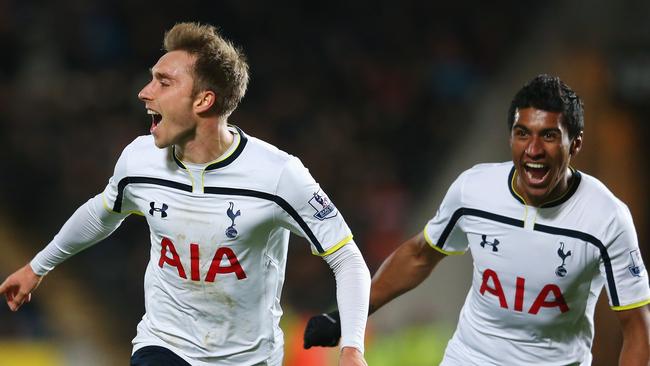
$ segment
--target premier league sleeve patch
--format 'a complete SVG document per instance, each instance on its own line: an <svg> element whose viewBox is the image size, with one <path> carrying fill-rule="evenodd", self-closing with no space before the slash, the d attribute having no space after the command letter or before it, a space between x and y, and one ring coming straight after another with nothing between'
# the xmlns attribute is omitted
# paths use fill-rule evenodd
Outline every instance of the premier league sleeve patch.
<svg viewBox="0 0 650 366"><path fill-rule="evenodd" d="M334 205L325 194L322 190L317 190L319 191L313 193L311 198L308 202L315 211L316 212L312 215L316 218L321 221L335 217L339 213Z"/></svg>
<svg viewBox="0 0 650 366"><path fill-rule="evenodd" d="M638 249L629 252L630 256L628 268L632 276L637 277L641 277L644 270L643 262L640 253Z"/></svg>

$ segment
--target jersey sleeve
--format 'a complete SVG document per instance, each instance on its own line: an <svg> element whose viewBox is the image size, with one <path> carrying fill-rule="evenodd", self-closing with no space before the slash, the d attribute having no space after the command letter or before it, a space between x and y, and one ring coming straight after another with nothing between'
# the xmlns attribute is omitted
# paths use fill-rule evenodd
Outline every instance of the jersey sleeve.
<svg viewBox="0 0 650 366"><path fill-rule="evenodd" d="M136 206L130 201L126 190L128 179L128 162L131 149L131 145L128 145L122 152L115 166L113 176L110 177L107 185L102 194L103 205L106 210L113 213L127 214L141 214Z"/></svg>
<svg viewBox="0 0 650 366"><path fill-rule="evenodd" d="M431 247L447 255L456 255L466 253L469 243L466 235L458 224L458 220L460 216L458 210L462 208L462 188L464 181L464 175L461 175L452 183L445 196L434 217L427 222L423 233L425 238Z"/></svg>
<svg viewBox="0 0 650 366"><path fill-rule="evenodd" d="M311 245L312 253L321 256L333 253L341 247L352 240L352 234L344 219L331 200L314 179L309 172L297 158L292 157L285 165L279 179L276 194L280 199L280 205L282 209L278 215L280 225L303 237L307 238Z"/></svg>
<svg viewBox="0 0 650 366"><path fill-rule="evenodd" d="M608 280L606 286L610 304L613 310L626 310L636 308L650 303L650 287L648 283L648 277L639 248L635 229L631 215L627 207L621 204L607 230L611 235L604 244L606 248L607 255L602 255L600 263L601 274Z"/></svg>

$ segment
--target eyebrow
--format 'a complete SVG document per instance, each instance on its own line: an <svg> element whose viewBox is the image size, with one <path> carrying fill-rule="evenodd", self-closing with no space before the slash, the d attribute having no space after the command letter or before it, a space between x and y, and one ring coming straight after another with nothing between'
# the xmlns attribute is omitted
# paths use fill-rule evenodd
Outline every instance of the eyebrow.
<svg viewBox="0 0 650 366"><path fill-rule="evenodd" d="M158 79L168 79L173 80L174 78L169 74L159 71L154 71L153 68L149 68L149 70L152 76Z"/></svg>
<svg viewBox="0 0 650 366"><path fill-rule="evenodd" d="M556 132L561 134L562 132L563 131L559 128L545 128L540 131L540 135L541 134L548 132ZM524 130L526 132L530 132L532 131L528 128L524 126L515 124L512 128L513 130L516 129Z"/></svg>

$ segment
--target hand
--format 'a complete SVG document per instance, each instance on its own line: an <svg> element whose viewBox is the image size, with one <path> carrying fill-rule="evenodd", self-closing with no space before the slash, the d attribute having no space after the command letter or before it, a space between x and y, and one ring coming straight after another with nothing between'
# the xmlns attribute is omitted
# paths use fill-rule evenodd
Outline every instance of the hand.
<svg viewBox="0 0 650 366"><path fill-rule="evenodd" d="M0 286L0 293L5 295L8 306L12 311L16 311L25 303L31 301L31 293L39 284L42 278L42 277L35 274L29 264L27 264L9 276Z"/></svg>
<svg viewBox="0 0 650 366"><path fill-rule="evenodd" d="M339 362L339 366L368 366L364 358L362 353L357 349L352 347L343 347L340 355Z"/></svg>
<svg viewBox="0 0 650 366"><path fill-rule="evenodd" d="M341 336L341 332L339 312L335 311L330 313L314 316L310 318L306 326L304 334L304 348L308 349L313 346L333 347L337 345Z"/></svg>

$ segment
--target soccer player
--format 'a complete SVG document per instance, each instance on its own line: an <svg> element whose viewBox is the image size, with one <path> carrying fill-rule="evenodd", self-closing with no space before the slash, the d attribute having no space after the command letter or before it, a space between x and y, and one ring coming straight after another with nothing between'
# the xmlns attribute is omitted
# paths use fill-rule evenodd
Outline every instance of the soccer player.
<svg viewBox="0 0 650 366"><path fill-rule="evenodd" d="M164 37L165 53L151 69L152 79L138 94L152 120L150 135L138 137L125 148L104 191L88 201L74 213L51 242L26 265L8 277L0 287L11 310L15 311L27 300L44 276L67 258L108 236L132 213L144 216L150 228L151 246L144 282L146 310L133 341L132 365L281 365L283 356L283 335L278 323L281 315L280 298L285 273L289 231L308 238L313 253L324 258L333 270L337 285L337 298L342 320L342 337L340 365L364 365L363 344L368 308L370 276L366 265L341 214L297 158L249 135L236 126L228 124L228 118L245 94L249 77L247 64L243 54L209 25L182 22L169 30Z"/></svg>
<svg viewBox="0 0 650 366"><path fill-rule="evenodd" d="M421 233L403 243L386 259L372 279L370 306L371 313L395 298L419 285L443 258L470 250L473 258L473 281L460 315L457 329L447 346L442 365L591 365L591 347L594 334L593 314L600 291L605 285L611 306L620 321L624 338L620 358L620 365L649 365L650 319L647 305L650 301L648 278L639 251L635 230L629 210L598 179L571 168L570 161L581 149L583 140L583 107L580 98L557 77L539 75L517 92L511 104L508 117L512 162L477 165L461 174L451 186L437 212ZM305 347L336 344L338 340L337 312L314 317L309 321L305 333Z"/></svg>

